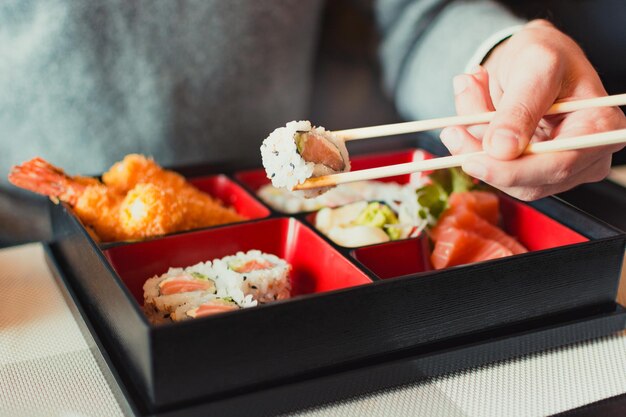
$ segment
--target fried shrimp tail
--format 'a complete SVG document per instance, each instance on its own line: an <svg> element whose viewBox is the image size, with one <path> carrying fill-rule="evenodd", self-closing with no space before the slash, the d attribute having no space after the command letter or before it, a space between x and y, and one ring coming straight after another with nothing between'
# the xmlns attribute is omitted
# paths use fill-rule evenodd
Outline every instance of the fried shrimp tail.
<svg viewBox="0 0 626 417"><path fill-rule="evenodd" d="M92 178L80 177L72 177L68 175L61 169L49 163L41 158L37 157L20 165L13 167L8 177L9 181L16 186L40 194L55 198L73 205L75 205L80 197L88 186L97 184L100 182Z"/></svg>

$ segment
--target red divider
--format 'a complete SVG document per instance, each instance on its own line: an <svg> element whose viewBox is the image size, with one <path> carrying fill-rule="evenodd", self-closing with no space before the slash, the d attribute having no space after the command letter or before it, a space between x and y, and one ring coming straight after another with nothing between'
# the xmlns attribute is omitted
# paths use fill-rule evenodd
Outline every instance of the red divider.
<svg viewBox="0 0 626 417"><path fill-rule="evenodd" d="M189 179L192 184L202 191L221 200L225 204L234 208L240 214L249 219L254 219L266 217L270 214L269 210L240 186L224 175L212 175L212 176Z"/></svg>
<svg viewBox="0 0 626 417"><path fill-rule="evenodd" d="M357 249L353 252L353 256L377 276L382 279L397 277L431 270L429 259L429 244L428 239L423 235L417 238L364 247Z"/></svg>
<svg viewBox="0 0 626 417"><path fill-rule="evenodd" d="M500 195L500 209L503 229L509 234L515 237L530 251L535 251L588 241L587 238L530 206L517 201L512 198L505 195Z"/></svg>

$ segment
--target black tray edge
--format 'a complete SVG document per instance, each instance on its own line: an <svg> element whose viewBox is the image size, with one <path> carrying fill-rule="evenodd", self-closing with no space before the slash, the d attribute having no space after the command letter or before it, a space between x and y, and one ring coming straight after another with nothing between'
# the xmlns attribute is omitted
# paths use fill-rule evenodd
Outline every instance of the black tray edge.
<svg viewBox="0 0 626 417"><path fill-rule="evenodd" d="M139 396L117 368L77 295L65 279L64 273L57 262L51 244L44 244L46 261L64 298L91 350L95 359L123 412L129 415L161 417L215 415L274 415L358 396L459 370L482 365L611 334L626 328L626 310L617 304L615 311L567 322L519 332L509 335L427 353L423 353L351 369L346 369L327 375L261 390L207 403L184 404L179 408L170 408L152 412L149 406L139 403Z"/></svg>

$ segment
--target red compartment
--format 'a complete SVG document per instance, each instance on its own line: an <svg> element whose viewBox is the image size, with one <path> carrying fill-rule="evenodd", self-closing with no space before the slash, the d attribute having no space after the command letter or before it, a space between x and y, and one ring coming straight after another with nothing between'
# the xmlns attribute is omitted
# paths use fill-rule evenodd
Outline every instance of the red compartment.
<svg viewBox="0 0 626 417"><path fill-rule="evenodd" d="M353 251L352 256L358 260L380 278L385 279L427 271L431 269L429 259L429 244L428 239L423 235L420 237L413 239L392 242L360 248Z"/></svg>
<svg viewBox="0 0 626 417"><path fill-rule="evenodd" d="M143 303L143 284L150 277L164 273L171 267L183 267L244 251L256 249L279 256L289 262L293 268L291 274L294 295L324 292L369 283L371 279L310 229L294 219L281 218L169 236L161 239L137 243L111 248L105 251L105 255L138 302Z"/></svg>
<svg viewBox="0 0 626 417"><path fill-rule="evenodd" d="M505 195L500 195L500 209L503 229L509 234L515 237L530 251L535 251L547 249L584 242L588 239L564 225L526 204L517 201ZM425 236L421 239L416 239L393 242L356 249L351 255L380 278L385 279L431 270L429 259L430 249L428 240ZM310 221L314 221L314 215L309 215Z"/></svg>
<svg viewBox="0 0 626 417"><path fill-rule="evenodd" d="M195 186L202 191L221 200L225 204L232 207L240 214L250 219L255 219L269 216L270 213L268 209L237 184L224 175L214 175L206 177L200 177L188 180Z"/></svg>
<svg viewBox="0 0 626 417"><path fill-rule="evenodd" d="M500 209L503 228L509 234L516 237L529 251L535 251L588 241L589 239L528 205L524 204L504 195L500 195Z"/></svg>
<svg viewBox="0 0 626 417"><path fill-rule="evenodd" d="M424 151L415 149L407 149L398 151L384 153L368 154L351 157L350 160L353 171L397 164L416 161L423 159L429 159L433 156ZM235 178L247 186L252 192L256 192L264 185L270 183L263 169L243 171L235 174ZM409 182L410 178L409 174L405 175L379 179L379 181L386 182L397 182L401 184L405 184ZM412 175L422 175L418 173Z"/></svg>

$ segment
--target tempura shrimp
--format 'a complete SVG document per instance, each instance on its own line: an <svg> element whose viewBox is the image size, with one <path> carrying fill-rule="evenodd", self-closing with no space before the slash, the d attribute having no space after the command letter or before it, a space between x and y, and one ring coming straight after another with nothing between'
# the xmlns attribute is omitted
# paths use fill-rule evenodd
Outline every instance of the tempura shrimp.
<svg viewBox="0 0 626 417"><path fill-rule="evenodd" d="M131 155L122 162L117 164L103 176L104 182L92 178L69 175L39 157L13 168L9 176L9 181L15 185L66 203L71 206L86 228L92 230L101 241L135 240L180 231L244 220L241 216L191 185L180 175L170 171L164 170L151 160L139 155Z"/></svg>

